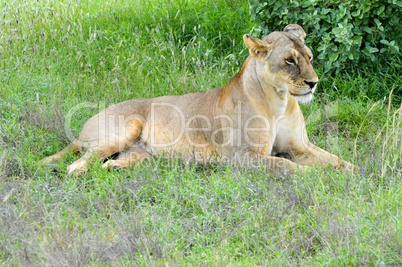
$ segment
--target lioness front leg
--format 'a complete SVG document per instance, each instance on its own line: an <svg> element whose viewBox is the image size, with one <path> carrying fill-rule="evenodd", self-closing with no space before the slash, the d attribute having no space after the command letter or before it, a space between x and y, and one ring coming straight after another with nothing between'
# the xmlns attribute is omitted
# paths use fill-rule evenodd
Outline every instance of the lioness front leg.
<svg viewBox="0 0 402 267"><path fill-rule="evenodd" d="M301 148L298 148L295 156L295 162L296 162L302 165L315 166L330 166L335 168L335 169L354 172L358 170L357 166L349 162L345 161L341 159L337 156L326 151L316 146L309 142L309 143Z"/></svg>
<svg viewBox="0 0 402 267"><path fill-rule="evenodd" d="M310 168L307 166L303 166L297 163L291 161L287 159L273 156L254 154L245 154L240 157L236 157L234 164L235 166L250 167L256 168L261 167L266 167L268 171L275 175L281 175L286 176L293 175L298 172L301 173L308 171Z"/></svg>

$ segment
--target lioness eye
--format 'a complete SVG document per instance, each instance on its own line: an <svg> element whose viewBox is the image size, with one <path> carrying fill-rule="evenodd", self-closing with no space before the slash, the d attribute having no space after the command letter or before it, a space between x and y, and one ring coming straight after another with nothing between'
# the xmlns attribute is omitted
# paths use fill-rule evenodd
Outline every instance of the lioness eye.
<svg viewBox="0 0 402 267"><path fill-rule="evenodd" d="M289 65L296 65L296 63L294 59L292 58L290 58L284 61Z"/></svg>
<svg viewBox="0 0 402 267"><path fill-rule="evenodd" d="M313 64L313 57L310 58L310 63Z"/></svg>

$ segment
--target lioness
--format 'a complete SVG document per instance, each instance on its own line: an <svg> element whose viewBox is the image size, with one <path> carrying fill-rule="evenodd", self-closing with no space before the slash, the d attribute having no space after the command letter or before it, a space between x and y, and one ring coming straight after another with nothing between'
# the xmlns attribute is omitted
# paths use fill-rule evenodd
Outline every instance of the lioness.
<svg viewBox="0 0 402 267"><path fill-rule="evenodd" d="M138 99L130 100L113 105L95 115L86 122L78 138L63 150L42 160L45 164L57 161L67 153L85 151L83 156L68 166L68 173L86 172L89 162L97 159L106 160L102 167L126 167L133 163L156 156L179 157L187 161L203 162L214 161L236 165L257 166L266 166L268 170L284 174L292 173L297 170L304 171L306 165L330 166L342 170L354 170L354 165L340 159L336 156L310 143L306 133L304 118L297 101L304 103L310 102L317 87L318 77L312 66L313 56L311 51L304 43L306 33L298 24L292 24L285 27L284 31L273 32L261 40L248 34L244 35L244 42L249 50L249 55L239 71L225 86L206 91L178 96L166 96L150 99Z"/></svg>

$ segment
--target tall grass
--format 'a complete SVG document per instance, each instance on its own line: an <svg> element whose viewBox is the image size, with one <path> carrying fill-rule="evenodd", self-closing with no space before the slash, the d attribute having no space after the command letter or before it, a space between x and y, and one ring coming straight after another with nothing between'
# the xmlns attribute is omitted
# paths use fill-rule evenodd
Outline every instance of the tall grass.
<svg viewBox="0 0 402 267"><path fill-rule="evenodd" d="M104 106L134 97L151 97L168 94L178 95L223 85L239 68L248 53L240 38L258 25L251 14L247 2L231 1L83 1L15 1L1 2L0 74L0 264L8 266L32 265L37 266L161 265L178 266L242 265L249 266L380 266L381 261L387 266L402 265L401 170L402 110L400 103L400 69L397 61L382 72L374 72L369 75L347 74L335 77L323 77L317 97L313 104L303 107L311 139L322 147L360 165L362 172L353 176L328 170L314 170L308 175L286 179L270 176L259 170L235 169L218 166L200 166L160 160L134 166L124 171L103 171L97 162L86 175L79 177L66 177L66 165L74 159L74 155L48 168L41 169L38 160L64 147L68 141L65 126L72 109L80 107L71 119L72 132L76 134L86 120ZM380 96L371 92L378 87L389 88L390 95Z"/></svg>

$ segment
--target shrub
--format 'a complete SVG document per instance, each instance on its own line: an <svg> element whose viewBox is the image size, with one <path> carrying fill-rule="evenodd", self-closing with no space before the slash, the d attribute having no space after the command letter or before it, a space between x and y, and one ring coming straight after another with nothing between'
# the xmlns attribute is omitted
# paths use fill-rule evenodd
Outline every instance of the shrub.
<svg viewBox="0 0 402 267"><path fill-rule="evenodd" d="M345 69L368 67L375 63L385 63L385 59L398 54L402 39L401 20L402 2L398 0L334 0L320 1L316 0L296 1L256 0L253 5L254 11L258 19L264 27L263 34L271 31L280 29L291 23L297 23L303 26L310 37L306 40L314 50L316 57L325 72L338 72Z"/></svg>

